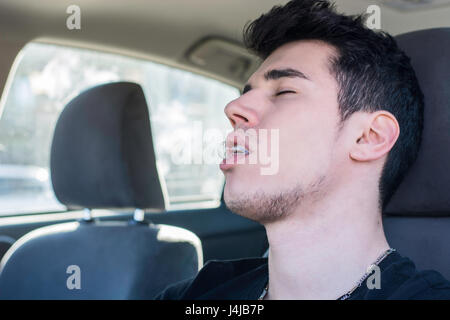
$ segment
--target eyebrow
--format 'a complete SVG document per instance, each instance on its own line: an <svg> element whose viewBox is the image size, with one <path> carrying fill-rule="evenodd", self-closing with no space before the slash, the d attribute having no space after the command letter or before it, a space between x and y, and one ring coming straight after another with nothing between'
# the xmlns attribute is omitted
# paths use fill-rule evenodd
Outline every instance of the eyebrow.
<svg viewBox="0 0 450 320"><path fill-rule="evenodd" d="M272 80L277 80L281 78L299 78L307 80L311 80L302 72L291 68L288 68L284 69L275 69L267 71L264 75L264 79L267 81ZM250 84L246 84L243 89L242 94L244 94L251 90L252 90L252 86Z"/></svg>

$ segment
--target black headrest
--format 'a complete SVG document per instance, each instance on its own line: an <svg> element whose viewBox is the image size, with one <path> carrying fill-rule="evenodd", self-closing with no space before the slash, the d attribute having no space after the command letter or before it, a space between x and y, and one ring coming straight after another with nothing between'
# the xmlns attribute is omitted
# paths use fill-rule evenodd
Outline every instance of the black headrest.
<svg viewBox="0 0 450 320"><path fill-rule="evenodd" d="M69 102L61 114L57 122L51 149L51 175L54 191L59 201L69 207L96 208L145 208L164 209L164 198L156 167L147 102L141 87L135 83L117 82L98 86L85 91Z"/></svg>
<svg viewBox="0 0 450 320"><path fill-rule="evenodd" d="M386 207L385 214L415 215L445 215L450 216L450 90L450 28L440 28L413 32L401 35L397 37L398 44L410 58L425 97L424 131L422 143L417 160Z"/></svg>

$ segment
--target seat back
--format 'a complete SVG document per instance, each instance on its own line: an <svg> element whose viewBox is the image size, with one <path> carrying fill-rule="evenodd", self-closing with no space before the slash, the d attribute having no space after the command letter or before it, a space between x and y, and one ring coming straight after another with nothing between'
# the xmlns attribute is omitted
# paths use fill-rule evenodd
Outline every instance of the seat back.
<svg viewBox="0 0 450 320"><path fill-rule="evenodd" d="M397 249L401 254L410 258L416 265L419 270L435 270L441 273L445 278L450 279L450 217L405 217L385 216L383 221L385 233L389 243L392 247Z"/></svg>
<svg viewBox="0 0 450 320"><path fill-rule="evenodd" d="M57 199L70 208L85 208L88 213L93 209L105 208L124 209L138 209L134 220L127 222L99 222L87 215L86 219L78 222L58 224L37 229L20 238L7 252L0 263L0 299L151 299L169 284L194 276L202 266L202 251L200 239L188 230L171 226L150 224L144 221L141 209L163 210L165 201L155 162L148 109L142 89L139 85L126 82L118 82L95 87L80 94L66 106L59 118L55 130L51 153L51 173L53 186Z"/></svg>
<svg viewBox="0 0 450 320"><path fill-rule="evenodd" d="M198 257L201 250L201 243L194 234L184 229L165 225L155 225L135 224L131 226L126 222L104 222L88 223L82 221L55 225L37 229L18 240L8 252L5 260L0 279L0 299L152 299L170 284L191 277L197 273L199 265Z"/></svg>
<svg viewBox="0 0 450 320"><path fill-rule="evenodd" d="M398 44L410 58L425 98L424 121L424 128L421 148L416 161L407 174L401 184L384 210L384 227L389 243L403 254L409 256L417 265L418 269L434 269L443 274L446 278L450 279L450 166L449 162L450 154L450 28L438 28L407 33L397 37Z"/></svg>

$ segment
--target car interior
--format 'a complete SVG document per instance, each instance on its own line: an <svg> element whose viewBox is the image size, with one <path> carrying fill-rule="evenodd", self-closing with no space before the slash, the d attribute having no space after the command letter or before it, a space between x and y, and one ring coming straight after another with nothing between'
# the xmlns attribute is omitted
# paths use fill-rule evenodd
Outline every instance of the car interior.
<svg viewBox="0 0 450 320"><path fill-rule="evenodd" d="M1 0L0 5L0 86L2 93L0 104L0 299L152 299L168 285L194 276L208 261L268 256L268 242L263 225L229 212L223 200L224 178L217 165L198 162L195 131L217 127L231 131L222 109L235 98L261 61L242 46L242 30L244 25L276 5L288 1L260 0L235 1L178 0L78 1L75 10L71 1ZM350 14L365 12L372 5L379 6L381 30L391 33L410 58L425 96L425 120L422 144L418 158L383 212L383 223L389 244L416 262L418 269L435 269L450 280L450 172L448 166L450 130L450 1L369 0L336 0L337 10ZM85 290L67 290L66 282L72 265L79 266L83 275L82 285ZM183 151L188 143L194 148L180 165L172 155ZM80 24L71 29L70 18L78 13ZM224 136L211 138L211 144L218 149Z"/></svg>

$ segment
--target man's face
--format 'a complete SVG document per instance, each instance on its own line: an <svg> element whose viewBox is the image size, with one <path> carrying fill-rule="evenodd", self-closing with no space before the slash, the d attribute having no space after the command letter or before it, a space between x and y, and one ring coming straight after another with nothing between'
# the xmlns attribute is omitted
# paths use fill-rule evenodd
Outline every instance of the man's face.
<svg viewBox="0 0 450 320"><path fill-rule="evenodd" d="M346 155L339 146L339 130L340 118L337 99L338 88L336 80L330 71L330 58L336 54L332 47L318 41L298 41L281 46L267 58L256 72L250 78L241 96L227 105L225 109L226 114L235 129L254 129L259 133L261 129L267 129L269 156L278 142L278 170L275 174L265 175L261 174L262 164L243 164L221 165L226 178L224 196L227 206L234 212L251 219L264 223L275 221L287 216L301 203L318 200L336 184L336 170ZM279 129L279 139L270 139L272 129ZM227 142L233 141L234 137L230 135ZM262 136L258 134L259 144Z"/></svg>

